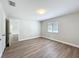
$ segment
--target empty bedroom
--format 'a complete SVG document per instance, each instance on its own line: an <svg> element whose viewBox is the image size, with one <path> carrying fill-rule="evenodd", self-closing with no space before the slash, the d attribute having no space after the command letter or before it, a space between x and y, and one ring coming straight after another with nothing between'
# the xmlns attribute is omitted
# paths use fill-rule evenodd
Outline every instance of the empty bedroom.
<svg viewBox="0 0 79 59"><path fill-rule="evenodd" d="M0 58L79 58L79 0L0 0Z"/></svg>

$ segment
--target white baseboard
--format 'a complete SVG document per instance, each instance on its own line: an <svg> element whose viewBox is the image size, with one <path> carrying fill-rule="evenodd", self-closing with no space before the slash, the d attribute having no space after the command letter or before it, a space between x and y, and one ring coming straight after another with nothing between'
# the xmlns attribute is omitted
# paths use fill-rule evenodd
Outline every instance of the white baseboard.
<svg viewBox="0 0 79 59"><path fill-rule="evenodd" d="M35 37L25 38L19 40L19 41L28 40L40 37L38 36Z"/></svg>
<svg viewBox="0 0 79 59"><path fill-rule="evenodd" d="M47 37L42 37L45 38L52 40L65 44L78 48L79 48L79 45L73 44L68 42L62 41L55 39L51 38L53 39L51 39Z"/></svg>
<svg viewBox="0 0 79 59"><path fill-rule="evenodd" d="M45 38L52 40L65 44L75 47L79 48L79 45L74 44L67 42L55 39L51 38L53 39L46 37L42 37ZM28 39L24 38L26 39L18 40L20 41L27 40L35 38L38 38L39 36L35 37L32 37Z"/></svg>

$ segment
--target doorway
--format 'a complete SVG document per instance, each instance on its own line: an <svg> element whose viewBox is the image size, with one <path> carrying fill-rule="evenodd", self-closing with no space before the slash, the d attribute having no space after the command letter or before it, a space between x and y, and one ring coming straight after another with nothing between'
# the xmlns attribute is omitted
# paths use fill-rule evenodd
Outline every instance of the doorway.
<svg viewBox="0 0 79 59"><path fill-rule="evenodd" d="M10 30L10 24L8 19L6 19L6 47L9 47L10 46L9 42L9 38Z"/></svg>
<svg viewBox="0 0 79 59"><path fill-rule="evenodd" d="M18 20L12 20L6 19L6 47L8 47L18 42L19 38L17 37L19 37L17 32L19 31L18 27L19 25L17 21Z"/></svg>

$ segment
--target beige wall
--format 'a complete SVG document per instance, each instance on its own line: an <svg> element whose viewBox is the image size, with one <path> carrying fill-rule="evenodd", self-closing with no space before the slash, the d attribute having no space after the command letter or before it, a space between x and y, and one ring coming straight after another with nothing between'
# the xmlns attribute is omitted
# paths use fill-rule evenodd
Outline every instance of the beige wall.
<svg viewBox="0 0 79 59"><path fill-rule="evenodd" d="M13 34L19 34L20 30L19 32L20 26L20 20L16 19L12 19L11 17L10 22L10 33Z"/></svg>
<svg viewBox="0 0 79 59"><path fill-rule="evenodd" d="M10 27L11 25L11 31L10 29L12 35L13 34L18 34L19 38L19 41L30 39L40 37L40 22L38 21L33 20L29 20L15 19L10 19L10 25L11 23Z"/></svg>
<svg viewBox="0 0 79 59"><path fill-rule="evenodd" d="M39 21L31 20L21 20L20 23L20 34L19 35L20 39L18 40L22 41L20 40L25 40L35 38L40 37L40 22Z"/></svg>
<svg viewBox="0 0 79 59"><path fill-rule="evenodd" d="M9 39L10 37L9 42L10 45L14 43L15 42L19 41L18 37L19 39L20 27L20 20L13 18L9 18L9 23L10 21L9 25L10 23L10 35Z"/></svg>
<svg viewBox="0 0 79 59"><path fill-rule="evenodd" d="M68 43L75 46L79 47L79 12L75 13L63 16L57 18L51 19L44 21L41 22L41 36L47 38L58 41ZM59 25L59 33L49 33L47 32L48 28L48 23L53 22L54 21L58 21Z"/></svg>

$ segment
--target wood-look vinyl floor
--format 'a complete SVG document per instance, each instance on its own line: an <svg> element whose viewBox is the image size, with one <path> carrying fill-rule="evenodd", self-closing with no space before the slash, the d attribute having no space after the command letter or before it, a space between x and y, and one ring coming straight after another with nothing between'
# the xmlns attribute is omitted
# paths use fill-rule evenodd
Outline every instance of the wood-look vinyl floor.
<svg viewBox="0 0 79 59"><path fill-rule="evenodd" d="M6 48L6 49L2 57L5 58L79 58L79 49L71 46L67 45L57 42L55 42L55 41L43 38L34 38L36 39L32 39L19 42L14 44L10 47Z"/></svg>

